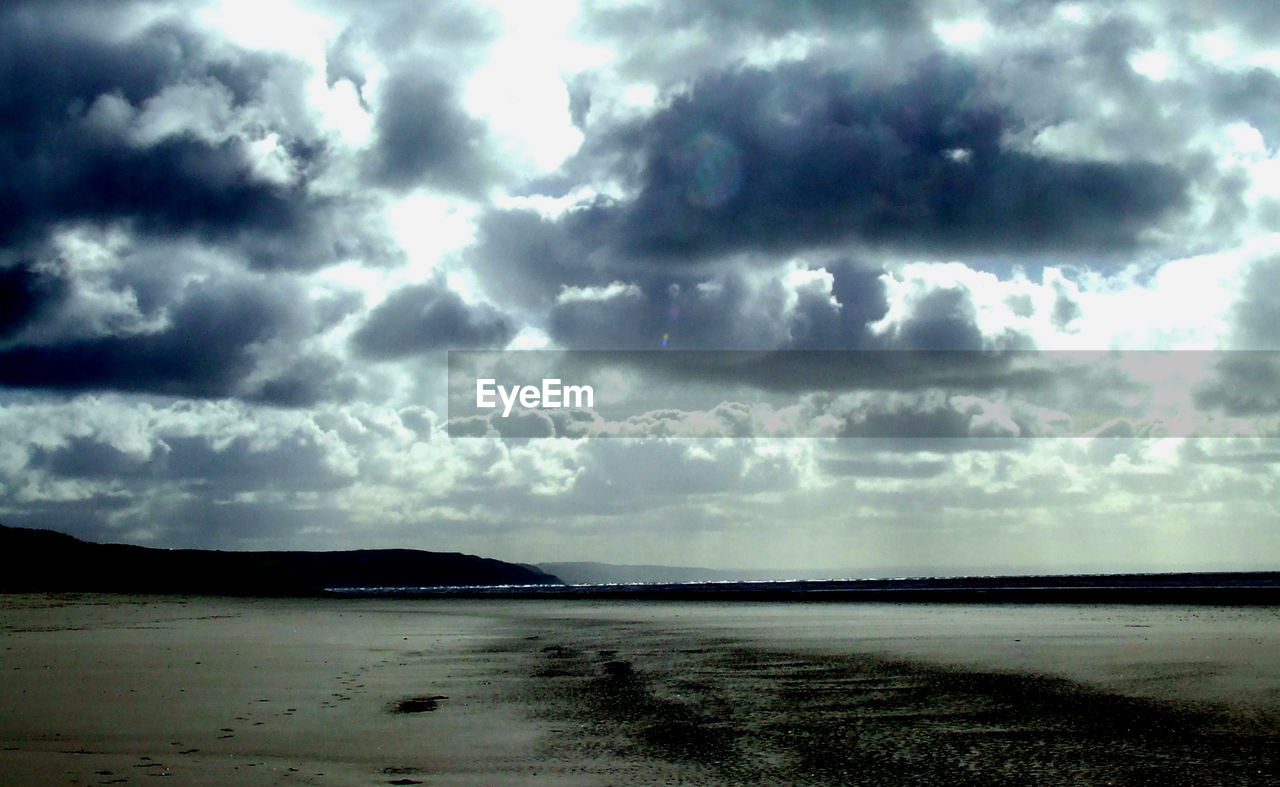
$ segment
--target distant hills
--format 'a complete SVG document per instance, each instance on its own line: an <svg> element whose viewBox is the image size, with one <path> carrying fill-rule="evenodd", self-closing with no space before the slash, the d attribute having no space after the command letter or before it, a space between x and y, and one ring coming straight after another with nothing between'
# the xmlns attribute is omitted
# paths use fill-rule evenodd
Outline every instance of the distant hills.
<svg viewBox="0 0 1280 787"><path fill-rule="evenodd" d="M540 569L466 554L399 549L313 552L291 551L257 552L229 552L206 550L166 550L127 545L90 543L58 532L0 526L0 592L74 592L194 593L236 595L315 595L329 588L403 586L560 585L560 579Z"/></svg>

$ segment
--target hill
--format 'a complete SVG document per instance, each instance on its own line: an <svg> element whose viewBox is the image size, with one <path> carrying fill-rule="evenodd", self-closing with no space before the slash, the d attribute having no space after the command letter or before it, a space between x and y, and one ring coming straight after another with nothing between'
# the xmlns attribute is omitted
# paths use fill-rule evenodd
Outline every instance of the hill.
<svg viewBox="0 0 1280 787"><path fill-rule="evenodd" d="M538 569L465 554L396 549L313 552L296 551L242 552L156 549L129 545L90 543L58 532L0 526L0 592L74 592L185 593L241 595L313 595L337 587L531 585L561 584L558 578Z"/></svg>

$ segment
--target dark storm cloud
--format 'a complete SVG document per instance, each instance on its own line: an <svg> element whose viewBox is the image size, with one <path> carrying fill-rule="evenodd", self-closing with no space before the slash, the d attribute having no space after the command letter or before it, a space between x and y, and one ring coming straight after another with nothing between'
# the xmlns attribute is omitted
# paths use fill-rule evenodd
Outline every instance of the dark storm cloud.
<svg viewBox="0 0 1280 787"><path fill-rule="evenodd" d="M234 395L238 384L254 370L253 345L298 327L300 319L296 294L284 288L269 288L253 282L190 285L181 300L172 307L169 324L159 332L22 345L0 351L0 385L74 391L111 390L198 397L220 397Z"/></svg>
<svg viewBox="0 0 1280 787"><path fill-rule="evenodd" d="M748 70L706 77L655 117L618 135L618 143L639 146L646 162L637 199L613 209L619 250L632 255L675 259L751 248L780 250L850 240L909 248L1008 250L1101 248L1134 244L1140 231L1182 200L1186 185L1173 170L1141 162L1113 163L1062 161L1009 149L1003 138L1020 122L1008 110L985 100L978 76L956 63L933 59L909 82L880 90L858 85L852 75L820 72L805 64L770 71Z"/></svg>
<svg viewBox="0 0 1280 787"><path fill-rule="evenodd" d="M935 58L922 65L912 79L890 86L863 84L856 74L822 69L810 63L705 75L650 119L590 130L586 144L560 175L535 187L558 196L577 183L608 175L633 185L635 197L620 200L598 197L550 220L522 210L492 211L482 218L471 260L503 297L538 310L550 307L561 287L603 286L615 281L634 282L650 293L639 272L660 264L723 263L728 255L775 261L778 254L845 244L938 252L983 252L1027 256L1047 251L1078 252L1128 248L1167 213L1186 204L1187 182L1173 168L1140 161L1099 162L1054 159L1011 148L1008 137L1027 130L1015 112L989 99L980 74L954 61ZM958 328L963 304L958 304L934 328ZM964 337L948 331L944 345L974 346L972 330ZM939 346L924 324L910 346ZM569 337L562 318L558 330Z"/></svg>
<svg viewBox="0 0 1280 787"><path fill-rule="evenodd" d="M54 275L37 270L29 263L20 263L15 266L0 268L0 342L20 333L28 324L35 321L66 297L68 288L66 280Z"/></svg>
<svg viewBox="0 0 1280 787"><path fill-rule="evenodd" d="M804 350L832 350L873 348L879 346L879 341L869 329L869 325L885 317L889 309L882 270L860 266L848 261L838 261L825 266L833 278L830 297L817 297L810 291L805 291L797 303L790 326L790 348Z"/></svg>
<svg viewBox="0 0 1280 787"><path fill-rule="evenodd" d="M304 231L307 218L300 196L285 188L256 181L250 173L245 144L238 139L212 145L193 136L170 138L143 149L88 135L71 143L76 147L44 153L62 159L56 172L28 171L33 181L16 185L19 207L5 227L10 241L59 219L80 218L93 220L132 219L137 230L160 235L188 231L205 240L225 240L241 232L292 233Z"/></svg>
<svg viewBox="0 0 1280 787"><path fill-rule="evenodd" d="M495 309L484 304L470 305L440 280L405 287L391 294L371 312L364 324L353 334L352 341L356 351L365 357L380 360L398 359L431 350L503 347L515 333L512 321Z"/></svg>
<svg viewBox="0 0 1280 787"><path fill-rule="evenodd" d="M464 112L454 87L428 63L416 63L392 75L382 90L376 113L376 142L366 162L368 174L377 184L400 190L426 185L466 193L476 193L493 177L494 167L484 156L485 125Z"/></svg>
<svg viewBox="0 0 1280 787"><path fill-rule="evenodd" d="M0 114L6 118L0 145L0 246L21 247L40 244L61 221L124 222L134 231L153 236L185 235L236 249L250 265L263 268L313 268L358 251L376 253L379 243L342 215L359 206L310 196L307 183L323 162L325 146L306 129L262 128L279 134L283 153L299 177L288 185L264 179L255 172L248 145L255 139L234 135L215 142L201 133L208 129L177 129L157 139L141 141L129 128L132 116L170 88L184 86L227 97L235 112L265 101L265 85L272 79L297 80L296 65L282 57L214 47L195 32L173 24L156 25L132 37L116 37L84 24L72 24L45 6L11 6L0 12L0 62L7 77L0 99Z"/></svg>

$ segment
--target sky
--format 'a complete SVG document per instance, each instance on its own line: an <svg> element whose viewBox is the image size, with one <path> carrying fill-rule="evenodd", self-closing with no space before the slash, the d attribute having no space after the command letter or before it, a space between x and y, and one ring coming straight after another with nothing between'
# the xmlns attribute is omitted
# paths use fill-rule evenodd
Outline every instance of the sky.
<svg viewBox="0 0 1280 787"><path fill-rule="evenodd" d="M16 0L0 7L0 523L112 542L237 550L401 547L466 552L520 562L591 561L823 572L1097 571L1276 568L1280 558L1280 213L1280 6L1269 0L1091 2L935 0L388 2L257 0L170 2ZM462 349L530 360L568 350L631 351L625 386L654 386L614 439L512 436L487 422L471 437L449 436L448 353ZM803 412L827 437L791 437L746 400L768 390L772 412ZM1073 366L1033 380L989 359L1004 352ZM783 377L722 362L747 349L787 359ZM838 375L832 350L893 363ZM724 426L669 439L655 422ZM646 368L654 353L680 350L695 361ZM944 358L947 374L911 366ZM696 402L662 397L696 389Z"/></svg>

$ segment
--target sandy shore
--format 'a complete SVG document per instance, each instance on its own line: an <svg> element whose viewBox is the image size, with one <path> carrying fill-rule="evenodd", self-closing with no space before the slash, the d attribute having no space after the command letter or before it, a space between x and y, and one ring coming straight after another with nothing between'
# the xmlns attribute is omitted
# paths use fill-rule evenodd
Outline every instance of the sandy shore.
<svg viewBox="0 0 1280 787"><path fill-rule="evenodd" d="M821 604L593 603L546 601L255 600L247 599L1 596L0 783L10 784L281 784L1029 784L1274 784L1280 738L1280 613L1272 608L1089 607Z"/></svg>
<svg viewBox="0 0 1280 787"><path fill-rule="evenodd" d="M493 784L493 773L513 773L530 782L538 777L531 754L545 726L502 695L511 693L502 680L517 680L501 651L483 652L492 641L524 634L494 618L451 612L439 614L393 603L218 599L166 599L9 597L4 600L0 698L0 773L5 784L148 783L163 775L175 784L383 784L435 775L432 784ZM439 697L435 712L393 713L402 700Z"/></svg>

